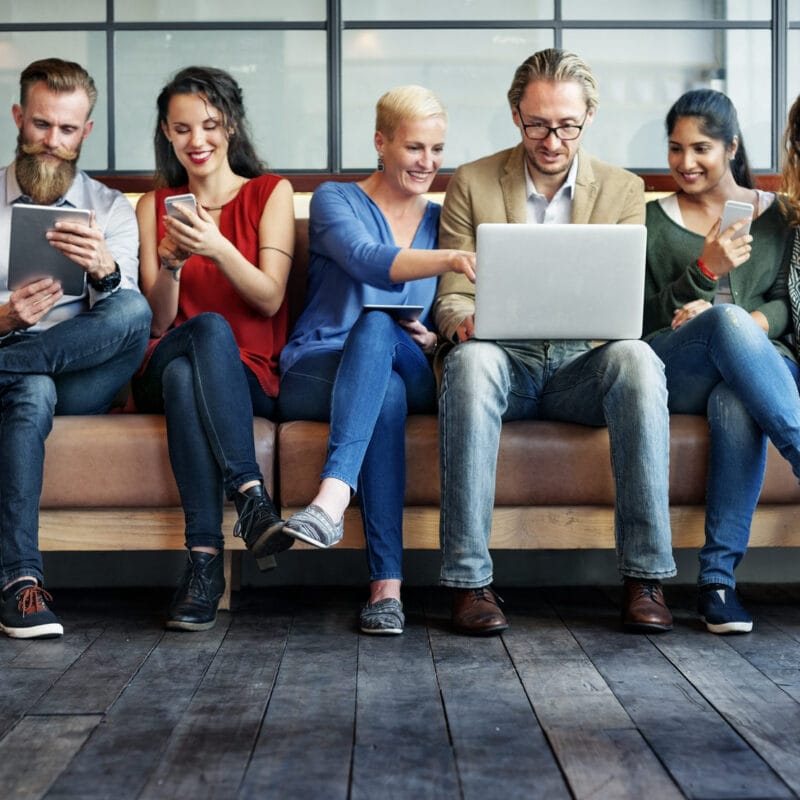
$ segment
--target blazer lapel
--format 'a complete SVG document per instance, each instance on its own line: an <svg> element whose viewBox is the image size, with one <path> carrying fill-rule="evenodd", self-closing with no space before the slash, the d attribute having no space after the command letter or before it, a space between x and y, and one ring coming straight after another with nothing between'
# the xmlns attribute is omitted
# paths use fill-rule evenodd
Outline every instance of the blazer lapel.
<svg viewBox="0 0 800 800"><path fill-rule="evenodd" d="M580 149L578 155L578 169L572 206L572 223L586 224L590 222L598 191L598 186L592 169L590 156Z"/></svg>
<svg viewBox="0 0 800 800"><path fill-rule="evenodd" d="M526 194L524 149L522 143L512 150L505 165L504 171L500 178L500 183L505 209L506 218L508 223L523 223L527 222Z"/></svg>

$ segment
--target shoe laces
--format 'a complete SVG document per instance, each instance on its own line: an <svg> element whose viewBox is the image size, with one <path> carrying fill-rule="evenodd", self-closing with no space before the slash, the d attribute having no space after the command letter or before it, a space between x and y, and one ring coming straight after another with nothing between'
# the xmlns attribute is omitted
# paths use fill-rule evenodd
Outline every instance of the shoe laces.
<svg viewBox="0 0 800 800"><path fill-rule="evenodd" d="M40 586L36 585L27 586L21 590L18 596L18 607L23 616L26 616L47 610L46 602L52 602L52 596Z"/></svg>
<svg viewBox="0 0 800 800"><path fill-rule="evenodd" d="M470 590L472 591L474 600L485 600L499 607L504 601L493 589L487 586Z"/></svg>
<svg viewBox="0 0 800 800"><path fill-rule="evenodd" d="M648 596L650 600L657 603L661 603L661 588L659 582L649 581L637 581L635 584L638 596Z"/></svg>
<svg viewBox="0 0 800 800"><path fill-rule="evenodd" d="M265 497L259 495L248 496L243 504L237 520L234 525L233 531L233 535L240 538L246 538L247 534L259 523L264 519L268 519L270 514Z"/></svg>
<svg viewBox="0 0 800 800"><path fill-rule="evenodd" d="M187 588L187 592L193 596L204 596L209 593L211 582L211 577L206 573L205 568L209 563L205 564L191 560L191 573L189 577Z"/></svg>

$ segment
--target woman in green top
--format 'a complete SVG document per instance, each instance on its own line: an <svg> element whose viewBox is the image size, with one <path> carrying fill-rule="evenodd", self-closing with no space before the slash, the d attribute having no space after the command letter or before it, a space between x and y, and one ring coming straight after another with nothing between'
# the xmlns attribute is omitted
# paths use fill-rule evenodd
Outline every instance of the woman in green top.
<svg viewBox="0 0 800 800"><path fill-rule="evenodd" d="M767 435L792 465L795 475L800 476L800 402L793 378L798 372L789 350L778 339L788 332L789 318L785 273L790 250L790 231L773 194L754 189L734 106L725 95L708 89L687 92L673 106L666 117L670 170L679 188L677 193L648 204L646 221L648 232L644 325L646 337L665 365L671 413L707 414L710 431L710 453L707 486L705 543L700 553L698 612L713 633L749 632L753 620L736 596L734 572L746 549L753 515L765 472ZM727 200L750 202L754 209L750 234L737 235L747 224L744 218L721 231L722 208Z"/></svg>

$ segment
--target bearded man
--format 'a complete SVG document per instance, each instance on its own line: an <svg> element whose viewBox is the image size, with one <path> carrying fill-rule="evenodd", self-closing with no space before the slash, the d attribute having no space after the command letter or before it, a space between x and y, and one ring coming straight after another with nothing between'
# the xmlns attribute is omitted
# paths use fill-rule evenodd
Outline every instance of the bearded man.
<svg viewBox="0 0 800 800"><path fill-rule="evenodd" d="M44 589L42 560L38 545L38 508L41 491L45 440L51 429L54 414L99 414L107 411L117 393L141 362L149 334L150 308L138 289L138 232L134 211L125 197L76 169L81 147L94 126L90 116L98 94L94 82L81 65L52 58L33 62L20 76L20 101L11 111L19 132L16 159L0 172L0 588L0 630L16 638L44 638L62 635L63 627L47 603L52 599ZM58 281L48 278L34 280L13 291L7 291L11 208L16 202L91 209L90 225L62 221L47 235L51 244L87 272L87 286L81 296L65 296Z"/></svg>

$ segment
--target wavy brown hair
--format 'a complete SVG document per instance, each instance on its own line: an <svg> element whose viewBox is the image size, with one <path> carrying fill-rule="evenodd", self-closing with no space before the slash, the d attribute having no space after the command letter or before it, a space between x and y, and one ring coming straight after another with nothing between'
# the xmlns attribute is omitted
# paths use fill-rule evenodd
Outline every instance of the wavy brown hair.
<svg viewBox="0 0 800 800"><path fill-rule="evenodd" d="M781 198L782 208L787 221L794 227L800 227L800 95L790 109L781 144L781 148L783 156L781 173L783 194Z"/></svg>

